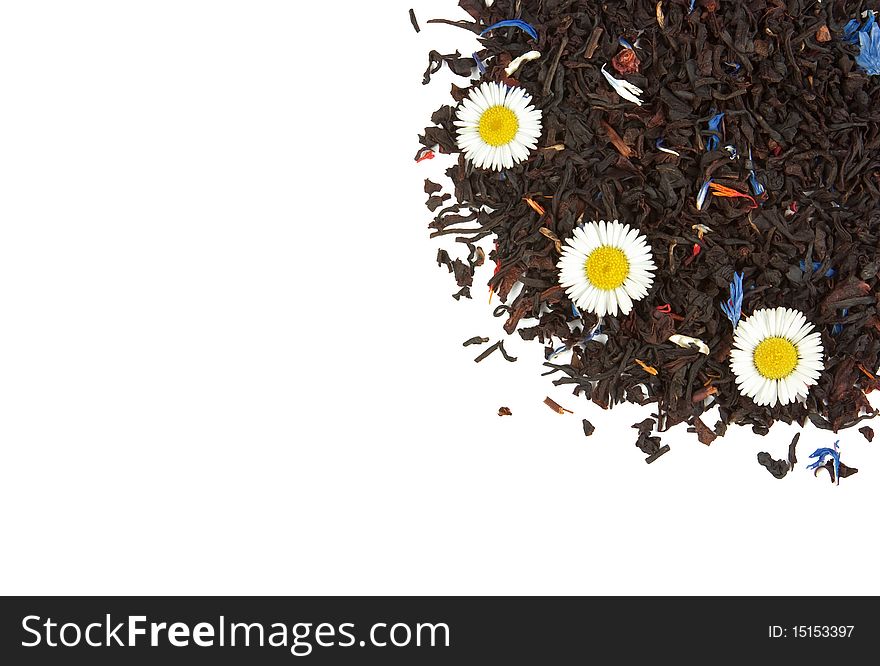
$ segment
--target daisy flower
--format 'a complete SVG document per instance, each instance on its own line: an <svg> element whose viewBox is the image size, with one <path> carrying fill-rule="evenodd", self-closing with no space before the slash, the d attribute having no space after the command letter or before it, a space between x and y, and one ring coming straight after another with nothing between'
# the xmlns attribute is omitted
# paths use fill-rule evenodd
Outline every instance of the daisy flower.
<svg viewBox="0 0 880 666"><path fill-rule="evenodd" d="M566 240L557 268L560 272L559 282L579 309L595 313L599 316L622 314L626 315L632 310L633 302L644 298L652 284L655 267L646 238L636 229L615 221L609 222L591 222L575 229L573 237Z"/></svg>
<svg viewBox="0 0 880 666"><path fill-rule="evenodd" d="M542 130L542 112L533 107L530 95L522 88L511 88L496 82L485 82L477 88L473 88L467 98L463 100L456 114L457 140L458 146L468 159L478 167L499 171L503 168L510 168L526 159L536 146Z"/></svg>
<svg viewBox="0 0 880 666"><path fill-rule="evenodd" d="M773 406L777 404L786 405L806 396L810 386L815 385L824 368L823 349L820 335L802 313L796 310L780 307L773 309L759 309L736 327L730 359L730 365L740 392L759 405Z"/></svg>

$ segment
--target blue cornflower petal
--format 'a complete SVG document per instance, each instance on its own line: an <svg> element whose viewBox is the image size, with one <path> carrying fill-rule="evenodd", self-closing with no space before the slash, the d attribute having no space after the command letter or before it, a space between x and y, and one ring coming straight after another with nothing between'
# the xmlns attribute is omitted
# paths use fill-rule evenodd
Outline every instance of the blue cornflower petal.
<svg viewBox="0 0 880 666"><path fill-rule="evenodd" d="M696 0L690 0L689 13L689 14L693 12L695 8Z"/></svg>
<svg viewBox="0 0 880 666"><path fill-rule="evenodd" d="M488 27L479 34L483 36L494 29L505 27L515 27L527 33L533 40L538 40L538 35L537 31L533 26L526 22L518 19L511 19L498 22Z"/></svg>
<svg viewBox="0 0 880 666"><path fill-rule="evenodd" d="M820 448L808 457L813 458L817 458L817 460L807 466L807 469L815 470L824 465L826 458L830 457L834 461L835 479L838 484L840 479L839 472L840 463L839 440L834 443L833 448Z"/></svg>
<svg viewBox="0 0 880 666"><path fill-rule="evenodd" d="M745 166L751 171L748 179L753 193L756 198L764 194L765 188L763 184L758 179L754 168L754 164L752 156L752 149L749 145L748 159Z"/></svg>
<svg viewBox="0 0 880 666"><path fill-rule="evenodd" d="M592 341L597 335L601 334L602 330L601 323L597 323L594 327L586 337L584 342Z"/></svg>
<svg viewBox="0 0 880 666"><path fill-rule="evenodd" d="M619 37L618 41L619 45L626 49L630 50L634 50L634 49L633 45L628 42L625 38L621 37Z"/></svg>
<svg viewBox="0 0 880 666"><path fill-rule="evenodd" d="M843 37L843 41L853 44L857 43L858 39L857 35L860 27L861 22L857 19L852 19L844 26Z"/></svg>
<svg viewBox="0 0 880 666"><path fill-rule="evenodd" d="M472 53L472 57L475 61L479 71L481 74L485 74L486 68L484 64L476 52Z"/></svg>
<svg viewBox="0 0 880 666"><path fill-rule="evenodd" d="M545 360L551 360L560 354L568 350L568 347L565 345L563 345L552 351L545 352Z"/></svg>
<svg viewBox="0 0 880 666"><path fill-rule="evenodd" d="M880 25L874 23L870 31L859 31L860 54L856 58L856 63L870 75L880 75Z"/></svg>
<svg viewBox="0 0 880 666"><path fill-rule="evenodd" d="M721 304L721 309L731 322L734 329L736 329L741 317L743 298L743 288L742 284L744 276L744 273L734 273L733 281L730 285L730 297L727 302Z"/></svg>
<svg viewBox="0 0 880 666"><path fill-rule="evenodd" d="M723 112L714 115L708 120L708 130L717 132L720 128L720 126L725 114ZM715 134L707 139L706 147L708 151L712 151L716 149L721 140Z"/></svg>
<svg viewBox="0 0 880 666"><path fill-rule="evenodd" d="M707 197L711 183L712 183L712 179L708 179L703 185L699 191L696 200L696 207L698 211L701 211L703 207Z"/></svg>
<svg viewBox="0 0 880 666"><path fill-rule="evenodd" d="M765 191L763 184L758 180L756 175L754 171L750 172L749 180L753 193L756 197L762 195Z"/></svg>
<svg viewBox="0 0 880 666"><path fill-rule="evenodd" d="M836 269L830 268L825 272L825 277L834 277L836 274ZM813 272L818 271L822 264L821 262L812 262ZM805 260L800 260L799 265L802 272L806 272L806 265Z"/></svg>
<svg viewBox="0 0 880 666"><path fill-rule="evenodd" d="M876 23L876 17L874 11L867 11L867 19L863 26L860 19L852 19L844 26L843 37L843 41L853 45L858 45L861 34L870 32Z"/></svg>
<svg viewBox="0 0 880 666"><path fill-rule="evenodd" d="M839 323L833 325L832 331L832 335L839 335L843 330L843 325ZM845 318L848 314L848 308L843 308L841 312L841 316Z"/></svg>
<svg viewBox="0 0 880 666"><path fill-rule="evenodd" d="M655 147L659 150L665 153L675 155L680 157L682 155L677 151L669 148L665 146L664 139L661 137L655 141Z"/></svg>

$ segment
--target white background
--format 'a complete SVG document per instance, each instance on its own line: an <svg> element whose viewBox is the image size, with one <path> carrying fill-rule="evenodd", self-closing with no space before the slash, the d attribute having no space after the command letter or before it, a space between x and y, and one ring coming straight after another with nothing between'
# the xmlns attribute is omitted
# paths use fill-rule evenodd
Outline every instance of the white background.
<svg viewBox="0 0 880 666"><path fill-rule="evenodd" d="M880 491L880 443L869 444L854 430L840 434L844 462L861 470L836 487L804 470L808 453L833 442L832 434L808 429L801 438L798 469L778 482L754 460L761 449L783 458L794 429L779 425L766 439L736 429L707 448L679 429L663 437L673 451L648 467L630 426L648 413L630 405L607 413L540 377L542 346L510 338L515 365L496 355L476 366L477 349L460 347L467 337L504 335L487 302L488 265L478 275L473 301L455 303L453 279L433 263L437 247L428 237L422 178L442 173L441 159L415 165L416 135L448 94L448 72L426 88L420 82L429 49L473 51L470 33L425 23L431 16L462 17L451 0L416 3L424 31L414 34L403 2L340 3L195 1L0 2L0 535L0 593L504 594L807 593L878 594L876 513ZM558 416L541 403L548 394L577 414ZM579 419L587 417L598 429L585 439ZM514 410L512 418L495 415L501 404Z"/></svg>

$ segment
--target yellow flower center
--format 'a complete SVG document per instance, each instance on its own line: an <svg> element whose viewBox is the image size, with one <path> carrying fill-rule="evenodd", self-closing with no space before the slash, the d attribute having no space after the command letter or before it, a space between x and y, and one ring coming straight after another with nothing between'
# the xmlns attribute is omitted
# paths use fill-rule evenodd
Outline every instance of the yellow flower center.
<svg viewBox="0 0 880 666"><path fill-rule="evenodd" d="M585 264L585 273L590 283L601 290L612 290L622 286L629 273L629 262L624 252L618 248L607 246L601 246L593 251L588 257Z"/></svg>
<svg viewBox="0 0 880 666"><path fill-rule="evenodd" d="M516 135L519 128L519 124L516 114L505 106L497 105L486 110L482 115L479 122L479 132L482 139L490 146L497 147L510 143Z"/></svg>
<svg viewBox="0 0 880 666"><path fill-rule="evenodd" d="M753 359L754 364L759 373L766 379L778 380L789 376L798 364L798 351L794 344L786 339L779 337L770 337L759 343L754 352Z"/></svg>

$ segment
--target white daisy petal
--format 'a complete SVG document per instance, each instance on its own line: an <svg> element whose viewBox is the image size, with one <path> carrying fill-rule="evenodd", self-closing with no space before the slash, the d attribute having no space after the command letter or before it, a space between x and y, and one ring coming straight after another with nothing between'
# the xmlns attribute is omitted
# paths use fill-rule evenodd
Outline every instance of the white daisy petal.
<svg viewBox="0 0 880 666"><path fill-rule="evenodd" d="M618 311L618 303L615 294L614 290L609 290L601 292L603 293L606 304L606 313L612 316L616 316Z"/></svg>
<svg viewBox="0 0 880 666"><path fill-rule="evenodd" d="M601 245L603 244L599 237L598 230L598 225L592 223L582 227L583 230L587 239L587 245L584 249L586 253L590 253Z"/></svg>
<svg viewBox="0 0 880 666"><path fill-rule="evenodd" d="M599 244L603 246L608 244L607 240L606 229L606 224L604 220L600 220L596 226L596 232L599 239Z"/></svg>
<svg viewBox="0 0 880 666"><path fill-rule="evenodd" d="M614 296L620 306L622 314L627 315L632 309L634 303L623 287L615 289Z"/></svg>
<svg viewBox="0 0 880 666"><path fill-rule="evenodd" d="M785 380L788 378L784 378L776 382L779 401L780 404L784 405L788 404L794 400L795 395L790 395L787 381Z"/></svg>

